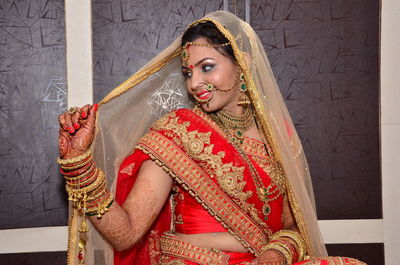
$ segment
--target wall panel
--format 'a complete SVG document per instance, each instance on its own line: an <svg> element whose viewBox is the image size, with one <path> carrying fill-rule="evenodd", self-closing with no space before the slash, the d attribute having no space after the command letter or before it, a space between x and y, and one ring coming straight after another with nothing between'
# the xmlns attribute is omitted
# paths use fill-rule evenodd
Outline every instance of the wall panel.
<svg viewBox="0 0 400 265"><path fill-rule="evenodd" d="M0 5L0 163L0 229L27 227L65 225L67 216L65 193L55 160L58 154L57 147L58 126L57 117L66 107L65 55L64 34L64 2L40 0L36 1L19 1L3 0Z"/></svg>
<svg viewBox="0 0 400 265"><path fill-rule="evenodd" d="M197 1L193 0L159 1L155 0L145 1L96 1L92 2L93 10L93 39L94 93L95 101L99 101L110 91L125 80L147 62L170 44L178 35L182 33L188 24L210 12L223 8L223 1Z"/></svg>
<svg viewBox="0 0 400 265"><path fill-rule="evenodd" d="M66 265L67 256L65 252L38 252L34 253L28 253L6 254L0 254L0 264L5 265L62 265Z"/></svg>
<svg viewBox="0 0 400 265"><path fill-rule="evenodd" d="M364 1L360 0L352 1L329 0L312 1L270 0L272 1L251 1L251 24L262 40L279 85L305 149L314 183L318 215L319 219L358 219L381 218L381 184L379 140L379 70L378 66L379 40L379 1L375 0Z"/></svg>

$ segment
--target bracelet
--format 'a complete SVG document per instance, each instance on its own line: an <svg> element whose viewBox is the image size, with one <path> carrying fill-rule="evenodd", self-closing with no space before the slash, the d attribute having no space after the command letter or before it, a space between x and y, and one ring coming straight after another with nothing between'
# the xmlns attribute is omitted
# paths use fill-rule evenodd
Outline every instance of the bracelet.
<svg viewBox="0 0 400 265"><path fill-rule="evenodd" d="M96 179L91 183L87 186L83 188L75 189L74 189L67 184L66 187L67 193L68 191L69 196L68 200L72 200L72 201L76 202L82 199L84 195L94 190L104 182L105 182L105 179L104 174L100 169Z"/></svg>
<svg viewBox="0 0 400 265"><path fill-rule="evenodd" d="M86 211L89 212L95 210L110 196L110 192L106 189L105 188L105 192L95 200L90 201L87 201L86 206Z"/></svg>
<svg viewBox="0 0 400 265"><path fill-rule="evenodd" d="M97 175L97 168L94 168L94 169L90 171L82 177L83 178L76 181L67 181L67 184L70 186L79 186L79 188L82 188L88 185L86 184L91 180L92 180L95 175L96 173Z"/></svg>
<svg viewBox="0 0 400 265"><path fill-rule="evenodd" d="M69 166L68 165L80 162L88 158L92 153L92 152L89 148L86 152L78 156L66 159L58 158L57 159L57 163L63 166L65 165Z"/></svg>
<svg viewBox="0 0 400 265"><path fill-rule="evenodd" d="M65 178L72 179L78 177L89 169L94 163L95 162L91 161L90 162L79 168L75 170L66 172L61 166L60 171L60 172Z"/></svg>
<svg viewBox="0 0 400 265"><path fill-rule="evenodd" d="M102 217L108 210L111 206L114 201L114 198L112 194L110 192L108 198L103 201L100 206L89 209L87 209L86 214L88 216L92 216L97 215L97 218L102 218Z"/></svg>
<svg viewBox="0 0 400 265"><path fill-rule="evenodd" d="M271 243L275 242L284 248L290 253L291 253L292 261L292 263L294 263L298 261L298 256L297 251L294 245L293 245L289 242L288 241L281 238L279 239L278 239L270 241Z"/></svg>
<svg viewBox="0 0 400 265"><path fill-rule="evenodd" d="M93 158L93 154L90 154L88 157L81 161L74 163L66 165L60 165L61 168L68 171L74 170L79 168L85 165L87 162L92 160Z"/></svg>
<svg viewBox="0 0 400 265"><path fill-rule="evenodd" d="M284 255L286 263L285 261L285 265L292 264L292 257L289 251L284 247L276 242L269 242L268 244L264 246L263 251L271 250L275 250L279 252Z"/></svg>
<svg viewBox="0 0 400 265"><path fill-rule="evenodd" d="M77 186L82 189L92 184L97 178L98 173L98 169L96 168L95 168L87 174L86 174L84 178L80 181L78 181L74 183L67 183L71 186Z"/></svg>
<svg viewBox="0 0 400 265"><path fill-rule="evenodd" d="M96 190L92 192L94 193L94 194L90 196L87 197L87 201L88 203L92 203L92 202L97 200L99 198L105 195L107 191L106 186L104 181L104 185L103 185L99 187L98 188L99 191Z"/></svg>
<svg viewBox="0 0 400 265"><path fill-rule="evenodd" d="M64 177L67 183L70 184L70 183L73 184L81 183L83 180L87 179L88 176L92 176L93 174L93 172L97 172L97 168L94 162L92 165L87 171L80 175L75 177Z"/></svg>
<svg viewBox="0 0 400 265"><path fill-rule="evenodd" d="M305 246L304 240L302 238L300 234L294 231L288 230L281 230L275 233L271 236L271 240L276 239L282 237L286 237L292 240L296 243L298 251L298 261L302 261L304 259L306 247Z"/></svg>

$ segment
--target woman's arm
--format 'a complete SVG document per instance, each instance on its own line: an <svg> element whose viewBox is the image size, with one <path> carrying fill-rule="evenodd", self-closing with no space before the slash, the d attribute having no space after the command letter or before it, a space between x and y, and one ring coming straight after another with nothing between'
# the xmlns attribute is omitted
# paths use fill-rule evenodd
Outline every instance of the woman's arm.
<svg viewBox="0 0 400 265"><path fill-rule="evenodd" d="M153 161L147 161L142 164L135 184L122 207L115 202L107 211L100 220L95 217L90 217L93 224L117 250L123 250L129 248L145 234L159 213L165 202L171 189L172 183L172 179L159 167ZM94 138L95 127L98 105L96 104L91 106L87 105L81 108L77 107L71 108L59 116L60 129L59 132L59 150L61 159L67 159L84 155L91 145Z"/></svg>
<svg viewBox="0 0 400 265"><path fill-rule="evenodd" d="M129 248L137 242L147 231L155 220L167 199L171 189L172 183L171 177L152 161L148 160L143 163L139 171L137 179L125 202L122 206L115 202L113 204L105 215L100 219L94 216L90 219L96 228L113 246L116 250L121 251Z"/></svg>
<svg viewBox="0 0 400 265"><path fill-rule="evenodd" d="M256 259L253 264L264 265L282 265L286 264L285 258L283 254L276 250L272 250L272 249L266 251L262 254ZM296 232L298 232L298 228L295 222L295 221L287 196L284 200L283 209L283 230L290 230Z"/></svg>
<svg viewBox="0 0 400 265"><path fill-rule="evenodd" d="M285 196L283 206L283 229L286 230L291 230L295 232L299 232L299 230L296 224L293 213L290 207L289 200L287 196Z"/></svg>

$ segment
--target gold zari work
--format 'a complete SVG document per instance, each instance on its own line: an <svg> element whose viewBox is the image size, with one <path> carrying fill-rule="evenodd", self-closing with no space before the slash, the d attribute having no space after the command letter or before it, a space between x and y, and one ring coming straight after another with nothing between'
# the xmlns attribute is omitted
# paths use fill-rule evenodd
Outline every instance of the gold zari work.
<svg viewBox="0 0 400 265"><path fill-rule="evenodd" d="M231 45L238 64L243 73L249 96L254 110L257 123L266 140L269 155L277 159L276 167L285 170L281 173L286 182L282 185L278 184L280 176L272 174L267 167L263 168L279 186L285 188L296 222L307 245L306 255L327 256L326 251L320 235L316 218L312 187L303 151L289 114L282 98L260 40L250 26L228 12L218 11L208 14L204 19L196 21L188 27L206 20L214 23L218 29L228 40ZM165 113L180 108L191 108L194 104L186 94L185 82L181 72L181 59L180 36L171 45L120 86L113 90L100 104L97 122L97 134L94 144L95 161L106 171L106 176L113 182L112 187L116 187L115 173L123 160L132 150L132 144L136 144L140 137L147 133L150 125ZM184 190L189 190L191 195L213 216L252 253L260 254L261 246L268 241L268 235L252 220L243 215L243 211L235 204L222 204L220 198L228 195L220 188L217 192L212 189L217 179L208 180L201 165L188 161L185 153L176 150L177 143L156 132L152 132L140 141L138 148L149 154L151 158L176 180ZM157 105L160 91L167 94L168 99L174 99L161 111L142 111L165 106ZM112 264L112 256L105 242L100 242L101 252L106 254L106 264ZM208 146L202 147L201 140L187 148L196 153ZM250 61L246 65L243 53L250 54ZM240 191L240 179L237 175L236 191ZM166 83L168 89L172 88L174 92L166 91ZM205 192L210 194L209 199L204 196ZM173 164L168 159L177 163ZM91 229L93 234L96 229Z"/></svg>
<svg viewBox="0 0 400 265"><path fill-rule="evenodd" d="M218 221L252 253L257 255L261 253L261 249L268 241L268 237L272 234L270 228L259 218L257 209L246 201L252 193L243 191L246 184L243 180L243 168L234 167L231 163L224 164L221 159L225 156L225 152L213 153L214 146L210 143L210 132L202 133L195 131L187 131L191 123L180 121L174 112L163 117L152 126L153 131L147 134L139 141L137 148L149 154L151 158L176 180L185 189ZM236 204L231 202L231 199L224 199L228 194L236 200ZM213 183L212 178L217 180L223 192ZM231 182L227 184L222 176L228 176ZM156 131L163 131L172 141ZM214 173L211 177L204 170ZM187 154L200 162L193 161ZM204 164L204 169L198 166ZM263 227L262 231L257 227Z"/></svg>
<svg viewBox="0 0 400 265"><path fill-rule="evenodd" d="M367 265L367 264L356 259L351 258L335 257L323 257L319 258L316 258L307 262L306 262L301 265L323 265L321 264L328 265L345 265L343 264L350 265Z"/></svg>
<svg viewBox="0 0 400 265"><path fill-rule="evenodd" d="M165 259L169 256L179 258L190 261L202 264L206 264L223 265L228 264L229 256L220 251L213 249L202 248L197 246L181 240L173 235L169 234L163 234L160 241L162 255L161 259ZM178 260L174 260L163 264L173 264L175 262L182 262ZM181 264L177 263L175 264Z"/></svg>

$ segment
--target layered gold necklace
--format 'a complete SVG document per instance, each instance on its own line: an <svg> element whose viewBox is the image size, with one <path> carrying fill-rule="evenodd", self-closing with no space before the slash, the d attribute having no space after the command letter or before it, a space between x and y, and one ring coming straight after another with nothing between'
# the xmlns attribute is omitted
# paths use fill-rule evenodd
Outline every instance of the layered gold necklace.
<svg viewBox="0 0 400 265"><path fill-rule="evenodd" d="M242 143L242 139L244 135L244 133L254 125L254 114L253 110L251 106L250 106L245 109L245 110L243 114L241 114L237 115L227 111L222 110L217 112L215 114L222 124L229 130L233 131L236 138L240 139L241 144Z"/></svg>
<svg viewBox="0 0 400 265"><path fill-rule="evenodd" d="M225 111L220 111L211 115L211 117L216 123L224 132L228 136L228 140L234 147L239 153L244 160L249 166L250 172L256 186L257 194L259 198L263 203L262 211L264 215L264 219L268 221L268 215L270 214L271 210L269 203L270 202L278 198L281 194L278 186L274 184L273 180L266 188L260 176L242 147L244 132L248 130L255 122L255 119L253 110L250 105L248 108L246 108L244 113L240 115L235 115L229 112ZM229 131L234 130L235 134L233 138Z"/></svg>

